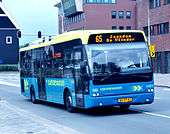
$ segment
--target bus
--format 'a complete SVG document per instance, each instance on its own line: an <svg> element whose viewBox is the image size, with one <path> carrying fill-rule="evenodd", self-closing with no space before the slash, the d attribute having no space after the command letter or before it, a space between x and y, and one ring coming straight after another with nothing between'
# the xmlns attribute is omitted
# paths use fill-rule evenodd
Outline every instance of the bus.
<svg viewBox="0 0 170 134"><path fill-rule="evenodd" d="M51 41L45 42L41 42L36 45L30 45L20 49L20 65L21 87L21 93L25 96L31 99L32 103L36 103L39 100L62 104L63 104L68 111L71 112L75 111L75 108L89 109L90 108L110 106L117 106L123 109L128 109L132 105L149 104L154 101L154 88L153 73L148 43L143 31L137 30L82 30L78 31L73 31L64 33L55 37Z"/></svg>

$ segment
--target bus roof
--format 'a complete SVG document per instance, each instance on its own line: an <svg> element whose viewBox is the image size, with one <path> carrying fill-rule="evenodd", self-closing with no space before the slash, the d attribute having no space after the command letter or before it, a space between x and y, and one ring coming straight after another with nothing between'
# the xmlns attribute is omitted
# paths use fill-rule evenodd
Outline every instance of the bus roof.
<svg viewBox="0 0 170 134"><path fill-rule="evenodd" d="M33 49L39 48L52 45L53 44L61 43L69 41L76 39L81 39L83 44L87 44L88 42L89 36L94 34L111 33L127 33L125 32L130 33L128 32L133 33L140 33L144 35L145 41L147 41L146 37L145 36L143 31L139 30L77 30L79 31L74 31L66 32L62 34L58 35L54 37L53 38L51 41L45 42L40 42L39 44L35 45L31 45L20 49L20 53L22 51L27 51Z"/></svg>

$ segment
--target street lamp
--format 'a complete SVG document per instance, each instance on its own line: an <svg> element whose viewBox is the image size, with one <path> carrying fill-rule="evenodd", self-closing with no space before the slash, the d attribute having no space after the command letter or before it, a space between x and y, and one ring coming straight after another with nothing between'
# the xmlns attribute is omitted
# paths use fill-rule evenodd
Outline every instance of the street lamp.
<svg viewBox="0 0 170 134"><path fill-rule="evenodd" d="M60 8L61 12L60 16L61 14L61 26L62 24L61 28L61 32L64 33L64 9L62 1L61 2L61 7Z"/></svg>
<svg viewBox="0 0 170 134"><path fill-rule="evenodd" d="M149 0L148 0L148 4L147 8L148 6L147 10L148 18L147 16L148 20L148 43L150 46L151 41L150 32L151 34L150 27L150 9L148 8L150 8L149 4Z"/></svg>

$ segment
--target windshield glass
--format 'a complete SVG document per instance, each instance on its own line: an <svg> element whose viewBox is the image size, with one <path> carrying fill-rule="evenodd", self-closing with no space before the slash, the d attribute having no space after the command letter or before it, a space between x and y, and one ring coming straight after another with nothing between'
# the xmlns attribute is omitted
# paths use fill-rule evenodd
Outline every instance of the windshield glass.
<svg viewBox="0 0 170 134"><path fill-rule="evenodd" d="M147 69L150 69L149 54L149 53L148 49L145 43L126 43L128 44L122 43L123 44L119 43L120 44L110 44L106 46L105 44L99 45L90 45L86 47L89 58L89 62L92 74L92 75L96 76L97 75L103 75L121 73L130 73L143 71Z"/></svg>

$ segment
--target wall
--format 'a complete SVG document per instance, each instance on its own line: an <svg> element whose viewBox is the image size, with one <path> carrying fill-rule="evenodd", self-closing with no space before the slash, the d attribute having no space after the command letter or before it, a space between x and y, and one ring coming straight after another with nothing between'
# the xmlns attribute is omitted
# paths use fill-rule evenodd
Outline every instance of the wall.
<svg viewBox="0 0 170 134"><path fill-rule="evenodd" d="M19 45L19 41L17 37L17 30L0 30L0 51L1 49L0 56L0 62L1 62L0 64L17 64L18 62ZM7 45L6 42L6 36L12 36L12 44Z"/></svg>

